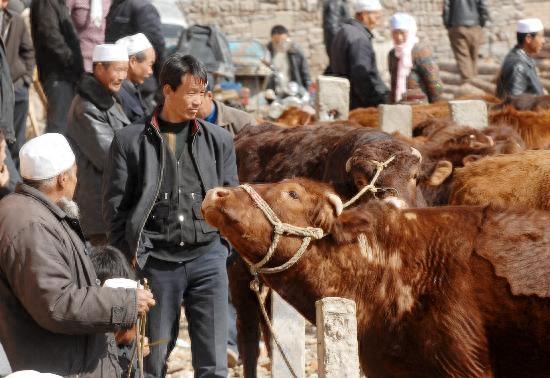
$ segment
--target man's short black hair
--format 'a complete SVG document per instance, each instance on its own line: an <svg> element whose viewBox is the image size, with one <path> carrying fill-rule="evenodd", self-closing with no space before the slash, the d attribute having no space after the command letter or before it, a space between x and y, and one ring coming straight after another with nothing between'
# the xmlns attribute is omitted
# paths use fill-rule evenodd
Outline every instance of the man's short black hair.
<svg viewBox="0 0 550 378"><path fill-rule="evenodd" d="M285 26L281 25L275 25L271 30L271 36L285 34L289 34L288 30Z"/></svg>
<svg viewBox="0 0 550 378"><path fill-rule="evenodd" d="M184 55L180 53L175 53L167 58L161 70L160 77L160 82L161 88L168 84L174 92L182 83L182 79L186 74L190 74L201 82L207 85L207 71L205 66L196 58L190 55Z"/></svg>
<svg viewBox="0 0 550 378"><path fill-rule="evenodd" d="M532 36L530 37L535 38L538 33L534 32L536 33L517 33L517 42L518 46L523 46L525 42L525 40L527 36Z"/></svg>
<svg viewBox="0 0 550 378"><path fill-rule="evenodd" d="M102 284L108 279L115 278L126 278L135 280L135 274L127 260L120 250L112 246L101 246L97 247L92 247L90 253L90 258L94 267L97 276L100 280Z"/></svg>

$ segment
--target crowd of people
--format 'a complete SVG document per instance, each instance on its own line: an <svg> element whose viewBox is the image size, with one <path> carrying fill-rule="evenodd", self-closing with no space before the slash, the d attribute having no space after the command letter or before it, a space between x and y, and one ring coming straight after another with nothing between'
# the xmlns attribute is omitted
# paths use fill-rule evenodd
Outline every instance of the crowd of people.
<svg viewBox="0 0 550 378"><path fill-rule="evenodd" d="M151 341L150 354L145 360L145 376L160 377L166 374L168 356L177 341L182 304L188 320L195 376L227 376L228 358L237 358L234 313L228 300L227 264L231 264L232 247L204 219L200 207L207 190L220 186L239 185L233 139L245 126L257 124L253 116L214 99L206 67L195 57L178 53L166 57L159 13L149 0L0 0L0 198L0 282L0 339L13 370L34 370L66 376L116 377L135 362L128 361L128 349L138 344L122 336L135 325L138 315L148 314L147 335ZM383 23L383 7L378 0L325 0L323 12L324 39L330 62L325 73L350 79L350 109L398 103L440 102L443 89L436 61L427 43L420 40L415 18L400 11L388 19L394 45L389 55L390 86L384 83L378 70L372 41L374 29ZM462 79L467 82L476 76L476 63L485 25L490 19L485 0L445 0L443 18ZM502 98L525 93L544 94L533 58L543 47L545 30L539 19L528 19L517 22L517 44L504 59L496 93ZM268 47L274 67L280 72L284 84L293 81L307 89L313 88L306 58L284 25L274 25ZM25 132L34 67L48 102L46 133L26 142ZM133 278L148 279L152 289L104 284L110 278ZM30 33L20 14L30 8Z"/></svg>

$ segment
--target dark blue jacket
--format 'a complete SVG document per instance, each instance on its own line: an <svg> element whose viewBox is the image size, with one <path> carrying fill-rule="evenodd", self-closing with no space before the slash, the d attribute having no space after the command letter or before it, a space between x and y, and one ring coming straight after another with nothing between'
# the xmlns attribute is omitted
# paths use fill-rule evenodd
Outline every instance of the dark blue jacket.
<svg viewBox="0 0 550 378"><path fill-rule="evenodd" d="M524 94L540 95L544 95L544 89L537 73L535 61L525 53L525 51L519 47L515 47L508 53L503 62L500 74L497 80L497 96L503 99L510 96L516 96Z"/></svg>
<svg viewBox="0 0 550 378"><path fill-rule="evenodd" d="M143 123L145 120L145 108L143 104L141 95L137 87L129 80L125 80L122 84L120 91L118 92L118 96L125 114L128 118L132 124L137 123Z"/></svg>

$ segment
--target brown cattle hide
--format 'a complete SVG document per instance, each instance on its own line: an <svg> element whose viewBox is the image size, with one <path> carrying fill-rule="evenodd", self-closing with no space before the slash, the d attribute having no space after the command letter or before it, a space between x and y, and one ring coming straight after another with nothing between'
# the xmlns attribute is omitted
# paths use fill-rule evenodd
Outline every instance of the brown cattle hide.
<svg viewBox="0 0 550 378"><path fill-rule="evenodd" d="M506 207L515 206L550 210L550 151L527 151L520 153L487 157L472 163L463 168L456 170L450 196L450 203L458 205L482 205L491 204Z"/></svg>
<svg viewBox="0 0 550 378"><path fill-rule="evenodd" d="M508 105L505 109L490 112L489 119L491 125L507 124L511 126L521 137L525 144L527 149L543 149L550 148L550 110L532 111L519 111Z"/></svg>
<svg viewBox="0 0 550 378"><path fill-rule="evenodd" d="M286 109L276 121L275 120L276 124L283 125L287 127L294 127L306 125L313 123L315 120L315 115L296 107L291 107L288 109Z"/></svg>
<svg viewBox="0 0 550 378"><path fill-rule="evenodd" d="M400 210L379 201L373 201L337 215L337 207L329 195L335 191L328 185L296 178L277 184L252 185L283 222L299 226L321 227L326 234L324 238L313 242L304 256L295 266L280 273L260 277L311 322L315 322L315 302L323 297L336 296L356 301L360 360L363 371L370 377L541 377L550 375L550 244L550 213L543 211L504 211L482 207L452 207ZM242 256L253 262L261 261L272 242L273 227L245 191L239 188L216 188L208 192L202 207L205 218L227 238ZM284 236L268 266L278 266L289 260L299 248L302 239ZM361 237L367 243L358 243Z"/></svg>

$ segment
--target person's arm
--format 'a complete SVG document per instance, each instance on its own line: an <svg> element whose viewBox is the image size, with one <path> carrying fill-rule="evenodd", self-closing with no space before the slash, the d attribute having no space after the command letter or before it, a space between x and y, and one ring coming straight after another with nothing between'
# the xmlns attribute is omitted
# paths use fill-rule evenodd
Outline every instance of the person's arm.
<svg viewBox="0 0 550 378"><path fill-rule="evenodd" d="M426 94L431 104L440 100L443 89L443 85L439 73L439 69L431 50L427 47L422 47L418 53L419 57L416 59L415 63L418 68L418 71L423 84L426 89Z"/></svg>
<svg viewBox="0 0 550 378"><path fill-rule="evenodd" d="M225 142L224 155L224 169L223 186L229 186L233 187L239 185L238 173L237 172L236 157L234 145L232 138L228 136Z"/></svg>
<svg viewBox="0 0 550 378"><path fill-rule="evenodd" d="M113 128L109 125L108 120L104 113L95 108L91 108L89 104L80 102L78 108L74 109L72 116L73 118L68 130L68 135L77 145L80 150L99 172L103 172L105 163L114 134Z"/></svg>
<svg viewBox="0 0 550 378"><path fill-rule="evenodd" d="M67 62L67 66L73 63L75 59L73 52L67 44L59 28L59 19L52 3L52 0L40 0L33 2L32 6L31 17L36 19L33 25L36 28L34 36L38 35L42 40L42 42L51 53L57 55L58 60L62 62Z"/></svg>
<svg viewBox="0 0 550 378"><path fill-rule="evenodd" d="M477 4L478 12L479 16L480 26L483 27L487 24L485 23L490 20L490 16L488 8L487 1L485 0L478 0Z"/></svg>
<svg viewBox="0 0 550 378"><path fill-rule="evenodd" d="M129 328L137 319L137 307L136 290L105 288L97 286L78 287L72 274L70 260L74 255L59 238L57 229L41 223L31 223L14 238L3 255L4 260L2 264L6 278L15 295L29 314L40 326L53 333L68 334L84 334L110 332L123 328Z"/></svg>
<svg viewBox="0 0 550 378"><path fill-rule="evenodd" d="M519 64L515 64L510 72L505 91L509 96L518 96L526 93L527 89L527 81L525 77L526 74L524 65Z"/></svg>
<svg viewBox="0 0 550 378"><path fill-rule="evenodd" d="M451 27L451 17L450 0L444 0L443 5L443 10L442 14L443 22L444 25L447 29Z"/></svg>
<svg viewBox="0 0 550 378"><path fill-rule="evenodd" d="M35 65L35 56L34 49L30 35L26 26L23 23L22 28L23 32L20 46L19 47L19 54L24 62L26 69L26 73L24 79L25 83L28 85L32 84L33 73ZM21 22L24 23L24 22L21 18Z"/></svg>
<svg viewBox="0 0 550 378"><path fill-rule="evenodd" d="M325 31L327 37L325 42L328 53L329 52L334 38L340 27L340 15L339 13L340 1L328 0L330 1L325 1L324 8L323 28Z"/></svg>
<svg viewBox="0 0 550 378"><path fill-rule="evenodd" d="M389 99L389 90L382 80L375 64L371 64L374 62L374 52L371 45L363 40L358 39L350 45L349 52L349 62L351 62L350 72L351 82L354 87L354 93L360 96L363 103L372 103L373 101L379 104L387 103Z"/></svg>
<svg viewBox="0 0 550 378"><path fill-rule="evenodd" d="M299 66L300 75L302 79L304 86L304 87L307 91L311 85L311 78L308 65L307 60L303 52L304 51L298 50L298 52L300 56L300 68Z"/></svg>
<svg viewBox="0 0 550 378"><path fill-rule="evenodd" d="M129 246L125 238L126 223L133 204L131 200L136 185L130 178L128 174L128 161L115 133L110 149L103 174L102 197L102 211L103 219L108 228L108 239L110 244L118 248L125 254L130 262L133 258L133 251L129 251Z"/></svg>

